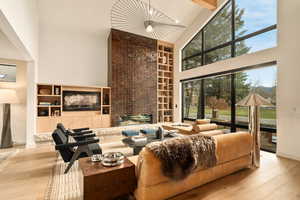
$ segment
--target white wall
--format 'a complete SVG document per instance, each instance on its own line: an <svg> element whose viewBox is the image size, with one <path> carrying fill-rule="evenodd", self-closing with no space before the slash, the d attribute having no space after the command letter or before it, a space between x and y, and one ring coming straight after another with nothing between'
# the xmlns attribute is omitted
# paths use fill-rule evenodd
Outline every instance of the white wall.
<svg viewBox="0 0 300 200"><path fill-rule="evenodd" d="M277 120L278 128L278 154L283 156L300 160L300 93L300 66L299 62L300 44L300 28L299 24L300 14L300 1L290 0L279 0L278 3L279 14L278 23L279 52L278 53L279 57L278 62L279 69L278 70L278 94L277 98L278 108Z"/></svg>
<svg viewBox="0 0 300 200"><path fill-rule="evenodd" d="M21 42L22 42L25 48L35 61L38 57L38 15L37 0L0 0L0 10L3 14ZM6 29L2 31L7 31Z"/></svg>
<svg viewBox="0 0 300 200"><path fill-rule="evenodd" d="M26 79L27 69L26 62L15 60L0 59L0 63L11 64L16 64L17 71L16 78L16 82L14 83L1 83L0 81L0 88L11 88L16 90L17 91L17 95L19 102L18 104L12 104L11 107L11 125L13 141L18 144L25 144L26 140L26 95L27 83ZM3 107L4 106L0 105L0 136L2 132L3 116Z"/></svg>
<svg viewBox="0 0 300 200"><path fill-rule="evenodd" d="M14 59L21 60L25 59L25 58L18 50L8 39L1 30L1 27L0 30L0 45L1 43L0 50L0 58Z"/></svg>
<svg viewBox="0 0 300 200"><path fill-rule="evenodd" d="M38 76L38 82L43 83L52 83L70 85L94 85L107 86L107 34L100 35L102 33L90 32L79 29L80 30L69 29L66 27L60 27L60 28L46 24L41 24L40 37L40 58Z"/></svg>

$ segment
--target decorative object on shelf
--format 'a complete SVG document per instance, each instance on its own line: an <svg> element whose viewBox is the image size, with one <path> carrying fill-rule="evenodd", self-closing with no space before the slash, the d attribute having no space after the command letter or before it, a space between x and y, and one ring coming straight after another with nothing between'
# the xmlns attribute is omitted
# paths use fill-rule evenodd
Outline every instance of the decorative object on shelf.
<svg viewBox="0 0 300 200"><path fill-rule="evenodd" d="M163 56L163 63L166 64L167 64L167 57L165 56Z"/></svg>
<svg viewBox="0 0 300 200"><path fill-rule="evenodd" d="M60 95L60 88L59 87L55 87L55 95Z"/></svg>
<svg viewBox="0 0 300 200"><path fill-rule="evenodd" d="M102 111L102 114L110 114L110 108L108 107L105 108L105 106Z"/></svg>
<svg viewBox="0 0 300 200"><path fill-rule="evenodd" d="M249 108L249 131L252 136L253 140L252 159L252 166L255 167L260 167L260 110L260 106L273 106L269 101L258 94L256 93L251 93L239 102L238 101L237 105L242 106L248 106Z"/></svg>
<svg viewBox="0 0 300 200"><path fill-rule="evenodd" d="M53 115L52 116L56 117L60 116L60 110L54 110Z"/></svg>
<svg viewBox="0 0 300 200"><path fill-rule="evenodd" d="M103 166L110 167L121 165L124 161L124 155L120 152L111 152L103 154L101 163Z"/></svg>
<svg viewBox="0 0 300 200"><path fill-rule="evenodd" d="M47 88L42 88L40 89L39 90L39 94L42 95L51 95L51 90Z"/></svg>
<svg viewBox="0 0 300 200"><path fill-rule="evenodd" d="M10 120L11 116L10 111L10 104L13 104L18 103L17 94L16 96L16 91L12 89L0 89L0 104L3 104L3 125L1 137L1 148L9 148L13 146L13 145Z"/></svg>
<svg viewBox="0 0 300 200"><path fill-rule="evenodd" d="M110 99L109 94L104 94L104 100L103 104L105 105L109 105L110 104L109 99Z"/></svg>
<svg viewBox="0 0 300 200"><path fill-rule="evenodd" d="M38 116L42 117L49 116L49 110L47 109L48 110L42 109L40 110L38 110Z"/></svg>
<svg viewBox="0 0 300 200"><path fill-rule="evenodd" d="M129 32L133 32L150 37L157 39L162 39L169 34L180 29L187 28L183 25L180 25L178 20L173 19L162 12L152 7L150 0L148 2L148 4L141 0L118 0L113 6L111 12L111 24L112 28L113 28Z"/></svg>
<svg viewBox="0 0 300 200"><path fill-rule="evenodd" d="M51 102L39 102L39 105L46 106L50 106L51 104Z"/></svg>
<svg viewBox="0 0 300 200"><path fill-rule="evenodd" d="M54 102L54 105L60 105L58 101L56 99Z"/></svg>

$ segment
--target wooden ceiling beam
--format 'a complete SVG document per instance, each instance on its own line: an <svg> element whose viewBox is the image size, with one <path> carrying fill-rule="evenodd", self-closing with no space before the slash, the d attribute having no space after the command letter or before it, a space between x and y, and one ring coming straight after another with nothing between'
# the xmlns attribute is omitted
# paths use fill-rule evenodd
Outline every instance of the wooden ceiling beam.
<svg viewBox="0 0 300 200"><path fill-rule="evenodd" d="M201 6L206 8L210 10L215 10L217 7L217 0L192 0L193 2L199 4Z"/></svg>

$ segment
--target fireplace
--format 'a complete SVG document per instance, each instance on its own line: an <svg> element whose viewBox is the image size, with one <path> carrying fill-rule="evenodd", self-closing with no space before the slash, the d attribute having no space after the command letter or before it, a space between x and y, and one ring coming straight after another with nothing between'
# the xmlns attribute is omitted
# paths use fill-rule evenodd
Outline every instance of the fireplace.
<svg viewBox="0 0 300 200"><path fill-rule="evenodd" d="M119 116L118 125L119 126L138 125L145 124L151 124L153 123L153 119L151 114L140 114L138 115L127 115Z"/></svg>

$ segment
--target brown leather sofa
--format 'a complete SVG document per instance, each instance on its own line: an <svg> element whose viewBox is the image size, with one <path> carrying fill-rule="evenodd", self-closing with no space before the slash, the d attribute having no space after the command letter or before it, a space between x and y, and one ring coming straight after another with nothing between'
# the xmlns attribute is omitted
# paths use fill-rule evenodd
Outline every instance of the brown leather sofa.
<svg viewBox="0 0 300 200"><path fill-rule="evenodd" d="M163 200L190 190L217 179L225 176L242 169L250 167L251 161L251 153L252 141L250 133L241 132L236 133L226 134L214 136L216 140L216 146L217 164L214 168L203 169L199 168L193 171L186 179L179 181L173 181L163 175L161 171L161 163L151 152L144 148L138 156L130 157L129 159L136 164L136 170L138 182L138 186L135 192L135 196L137 200Z"/></svg>

